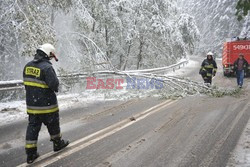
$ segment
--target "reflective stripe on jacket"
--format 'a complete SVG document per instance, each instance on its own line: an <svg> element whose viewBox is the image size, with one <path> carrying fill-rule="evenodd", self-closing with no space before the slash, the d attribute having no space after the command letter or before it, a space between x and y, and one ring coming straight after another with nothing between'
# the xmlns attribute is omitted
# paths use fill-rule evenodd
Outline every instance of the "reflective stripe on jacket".
<svg viewBox="0 0 250 167"><path fill-rule="evenodd" d="M57 104L55 105L41 107L33 106L28 106L27 104L27 112L31 114L41 114L50 113L54 112L59 111L58 105Z"/></svg>
<svg viewBox="0 0 250 167"><path fill-rule="evenodd" d="M42 88L49 88L47 84L45 84L47 83L38 79L32 78L23 78L24 84L24 85L29 86L37 87Z"/></svg>

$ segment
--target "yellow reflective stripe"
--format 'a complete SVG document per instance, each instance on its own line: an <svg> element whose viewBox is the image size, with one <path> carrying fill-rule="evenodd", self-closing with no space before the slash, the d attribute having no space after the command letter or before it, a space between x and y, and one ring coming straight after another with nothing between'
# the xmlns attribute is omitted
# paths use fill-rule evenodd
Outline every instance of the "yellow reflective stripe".
<svg viewBox="0 0 250 167"><path fill-rule="evenodd" d="M46 82L41 80L37 78L32 78L24 77L23 80L25 82L32 82L44 84L46 85Z"/></svg>
<svg viewBox="0 0 250 167"><path fill-rule="evenodd" d="M54 104L56 105L44 106L31 106L27 105L27 109L36 110L44 110L53 109L59 106L57 105L59 104Z"/></svg>
<svg viewBox="0 0 250 167"><path fill-rule="evenodd" d="M37 144L27 144L26 143L25 148L36 148L37 146Z"/></svg>
<svg viewBox="0 0 250 167"><path fill-rule="evenodd" d="M42 88L49 88L48 85L40 83L32 82L26 81L25 80L24 85L29 86L37 87Z"/></svg>
<svg viewBox="0 0 250 167"><path fill-rule="evenodd" d="M216 71L214 72L217 72L217 69L216 68L212 70Z"/></svg>
<svg viewBox="0 0 250 167"><path fill-rule="evenodd" d="M213 64L209 65L203 66L206 68L214 68Z"/></svg>
<svg viewBox="0 0 250 167"><path fill-rule="evenodd" d="M208 73L207 72L207 76L212 76L212 74Z"/></svg>
<svg viewBox="0 0 250 167"><path fill-rule="evenodd" d="M27 112L30 114L41 114L52 113L60 110L59 109L57 106L56 108L43 110L39 110L27 109Z"/></svg>

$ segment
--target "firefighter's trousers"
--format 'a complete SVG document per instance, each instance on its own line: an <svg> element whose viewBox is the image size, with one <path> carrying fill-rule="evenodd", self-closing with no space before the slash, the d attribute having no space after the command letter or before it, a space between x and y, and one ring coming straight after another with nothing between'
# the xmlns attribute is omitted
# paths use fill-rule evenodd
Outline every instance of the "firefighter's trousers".
<svg viewBox="0 0 250 167"><path fill-rule="evenodd" d="M204 78L203 76L204 83L207 83L212 84L212 76L205 76Z"/></svg>
<svg viewBox="0 0 250 167"><path fill-rule="evenodd" d="M42 123L47 126L48 131L52 140L61 136L60 132L59 117L59 113L57 112L53 113L45 114L40 114L32 115L34 114L29 114L29 122L26 133L26 146L25 144L26 152L27 154L31 154L37 151L37 142L40 129L41 129Z"/></svg>

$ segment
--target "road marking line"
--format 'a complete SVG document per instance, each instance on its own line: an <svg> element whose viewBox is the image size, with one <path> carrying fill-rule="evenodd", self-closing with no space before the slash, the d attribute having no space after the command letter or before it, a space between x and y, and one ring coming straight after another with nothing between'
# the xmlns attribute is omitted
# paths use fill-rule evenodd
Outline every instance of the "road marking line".
<svg viewBox="0 0 250 167"><path fill-rule="evenodd" d="M82 149L115 133L139 121L144 119L150 115L151 115L172 104L176 102L177 101L166 100L168 101L166 101L155 106L147 110L137 114L134 116L135 120L134 122L127 118L115 124L96 132L92 134L81 139L77 140L69 145L66 149L68 149L69 150L65 150L59 155L50 159L49 158L53 155L57 153L53 152L50 152L38 158L32 165L32 166L38 164L38 166L46 166L51 164L74 153L81 150ZM28 165L24 162L23 164L16 166L19 167L23 167ZM83 142L85 142L83 144L79 144ZM40 161L45 160L45 162ZM44 159L48 159L49 160L46 160Z"/></svg>

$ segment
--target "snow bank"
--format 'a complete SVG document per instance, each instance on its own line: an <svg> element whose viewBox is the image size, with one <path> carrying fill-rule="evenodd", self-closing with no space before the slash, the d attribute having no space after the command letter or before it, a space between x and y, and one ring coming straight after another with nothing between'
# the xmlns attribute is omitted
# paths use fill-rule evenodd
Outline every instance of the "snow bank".
<svg viewBox="0 0 250 167"><path fill-rule="evenodd" d="M231 154L231 156L228 162L227 167L249 167L250 165L250 120L249 120L237 144L237 145L234 150Z"/></svg>
<svg viewBox="0 0 250 167"><path fill-rule="evenodd" d="M18 120L22 120L27 118L28 117L26 111L26 102L24 101L16 101L12 102L0 103L0 126L2 125L11 123ZM60 109L61 110L63 110L69 107L76 106L77 103L84 102L94 102L94 101L103 99L102 97L85 95L81 94L70 94L68 95L59 95L58 97L58 101ZM84 99L83 97L84 95Z"/></svg>
<svg viewBox="0 0 250 167"><path fill-rule="evenodd" d="M25 111L26 109L26 105L25 101L16 101L14 102L0 103L0 125L1 125L13 122L17 120L23 119L27 117L27 115Z"/></svg>

